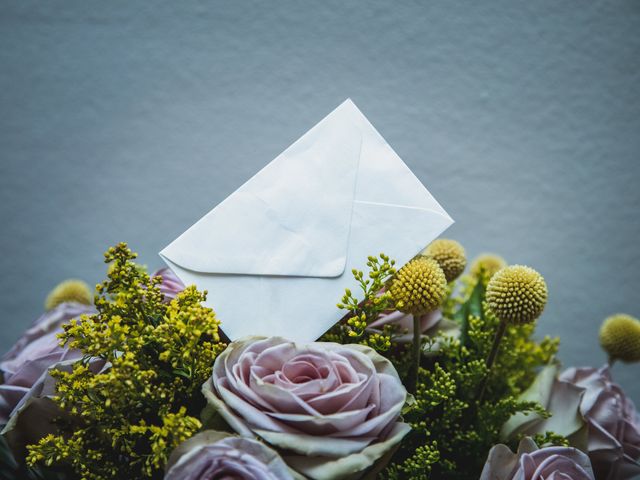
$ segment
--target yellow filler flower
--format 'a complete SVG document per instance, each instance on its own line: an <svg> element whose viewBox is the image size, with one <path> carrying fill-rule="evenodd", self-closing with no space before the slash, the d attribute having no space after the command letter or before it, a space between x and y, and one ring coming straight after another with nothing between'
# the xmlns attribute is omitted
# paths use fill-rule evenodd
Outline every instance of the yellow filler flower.
<svg viewBox="0 0 640 480"><path fill-rule="evenodd" d="M504 258L496 254L486 253L487 254L482 254L475 258L471 265L470 270L472 276L479 278L482 274L487 279L489 279L496 273L503 268L507 266L507 264Z"/></svg>
<svg viewBox="0 0 640 480"><path fill-rule="evenodd" d="M445 275L437 262L429 257L418 256L401 268L391 282L389 289L397 310L417 316L434 310L440 306L445 297L447 284Z"/></svg>
<svg viewBox="0 0 640 480"><path fill-rule="evenodd" d="M463 272L466 266L466 257L465 250L459 242L449 239L438 239L434 241L421 252L421 255L433 258L438 264L444 273L447 282L451 282L460 276Z"/></svg>
<svg viewBox="0 0 640 480"><path fill-rule="evenodd" d="M45 301L45 309L48 311L65 302L75 302L87 305L91 305L93 302L93 295L91 290L87 284L81 280L69 279L58 284L48 295Z"/></svg>
<svg viewBox="0 0 640 480"><path fill-rule="evenodd" d="M629 315L625 314L617 314L609 317L604 321L600 329L599 336L600 342L602 347L609 356L611 360L620 360L624 362L635 362L640 361L640 320Z"/></svg>
<svg viewBox="0 0 640 480"><path fill-rule="evenodd" d="M490 309L502 322L514 324L522 324L534 322L542 313L547 301L547 288L544 278L535 270L529 267L520 265L514 265L503 268L492 277L487 286L486 299Z"/></svg>

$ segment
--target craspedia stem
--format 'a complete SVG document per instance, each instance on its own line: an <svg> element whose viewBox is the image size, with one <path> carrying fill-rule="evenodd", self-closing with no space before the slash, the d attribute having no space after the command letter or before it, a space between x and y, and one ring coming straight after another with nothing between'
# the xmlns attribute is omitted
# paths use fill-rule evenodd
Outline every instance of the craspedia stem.
<svg viewBox="0 0 640 480"><path fill-rule="evenodd" d="M477 402L480 403L484 395L489 378L499 350L500 343L503 337L506 330L507 325L507 321L501 321L495 334L491 350L486 360L487 373L484 377L482 382L479 388L477 398Z"/></svg>
<svg viewBox="0 0 640 480"><path fill-rule="evenodd" d="M421 316L413 315L413 363L410 372L408 382L408 389L410 393L414 394L417 389L418 377L421 358Z"/></svg>

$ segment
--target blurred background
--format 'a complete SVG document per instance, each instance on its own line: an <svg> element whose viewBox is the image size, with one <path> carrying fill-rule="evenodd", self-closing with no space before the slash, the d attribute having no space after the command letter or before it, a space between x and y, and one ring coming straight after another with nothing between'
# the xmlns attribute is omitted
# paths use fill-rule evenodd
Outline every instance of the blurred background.
<svg viewBox="0 0 640 480"><path fill-rule="evenodd" d="M103 250L117 242L126 240L150 269L162 266L158 252L346 98L350 97L457 222L445 235L463 242L470 257L486 251L500 252L509 262L529 264L545 275L551 294L538 333L562 336L561 358L566 365L601 365L605 360L596 335L601 321L614 311L640 316L638 275L640 261L640 4L637 0L585 1L321 2L66 1L62 4L20 0L4 0L0 16L0 310L0 351L6 351L42 310L46 293L60 281L73 276L94 284L104 278ZM614 378L640 403L639 366L615 365Z"/></svg>

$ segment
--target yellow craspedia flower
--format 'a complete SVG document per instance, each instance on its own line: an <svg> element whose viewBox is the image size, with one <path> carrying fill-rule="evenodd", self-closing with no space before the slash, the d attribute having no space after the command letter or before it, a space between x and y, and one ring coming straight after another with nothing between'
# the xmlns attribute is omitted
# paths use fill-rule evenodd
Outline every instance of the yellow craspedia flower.
<svg viewBox="0 0 640 480"><path fill-rule="evenodd" d="M535 270L529 267L520 265L514 265L503 268L493 275L487 286L486 300L492 312L502 321L514 324L523 324L535 321L541 314L547 302L547 288L544 278Z"/></svg>
<svg viewBox="0 0 640 480"><path fill-rule="evenodd" d="M422 256L418 256L401 268L393 278L389 287L389 291L394 301L397 310L414 315L420 315L434 310L439 307L444 300L446 293L447 282L443 271L434 259Z"/></svg>
<svg viewBox="0 0 640 480"><path fill-rule="evenodd" d="M438 239L434 241L421 252L421 255L433 258L444 272L447 282L451 282L460 276L466 267L466 254L464 249L460 243L454 240L448 239Z"/></svg>
<svg viewBox="0 0 640 480"><path fill-rule="evenodd" d="M604 321L600 329L599 335L600 341L602 347L612 359L618 359L627 362L635 362L640 361L640 320L629 315L625 314L617 314L609 317Z"/></svg>
<svg viewBox="0 0 640 480"><path fill-rule="evenodd" d="M507 266L507 264L503 257L495 254L488 253L482 254L475 258L472 263L470 269L471 274L478 279L482 274L488 279L492 277L498 271Z"/></svg>
<svg viewBox="0 0 640 480"><path fill-rule="evenodd" d="M93 302L93 295L91 290L87 284L81 280L69 279L58 284L48 295L45 301L45 309L48 311L65 302L75 302L87 305L91 305Z"/></svg>

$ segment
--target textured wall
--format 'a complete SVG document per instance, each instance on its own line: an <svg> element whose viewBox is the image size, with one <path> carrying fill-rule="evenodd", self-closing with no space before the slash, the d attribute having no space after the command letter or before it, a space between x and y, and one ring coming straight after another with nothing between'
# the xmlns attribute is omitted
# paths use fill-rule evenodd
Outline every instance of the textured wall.
<svg viewBox="0 0 640 480"><path fill-rule="evenodd" d="M0 255L0 350L5 350L40 312L46 292L60 280L73 275L95 284L103 274L102 251L117 241L127 240L149 267L161 266L157 252L349 95L457 221L447 235L462 240L471 256L490 249L502 253L509 261L530 264L544 273L550 288L550 302L538 330L563 337L562 358L567 364L602 364L604 356L597 346L597 329L603 317L618 310L638 315L640 134L640 4L637 0L586 1L324 2L54 2L4 0L0 13ZM613 375L640 401L637 366L618 366Z"/></svg>

